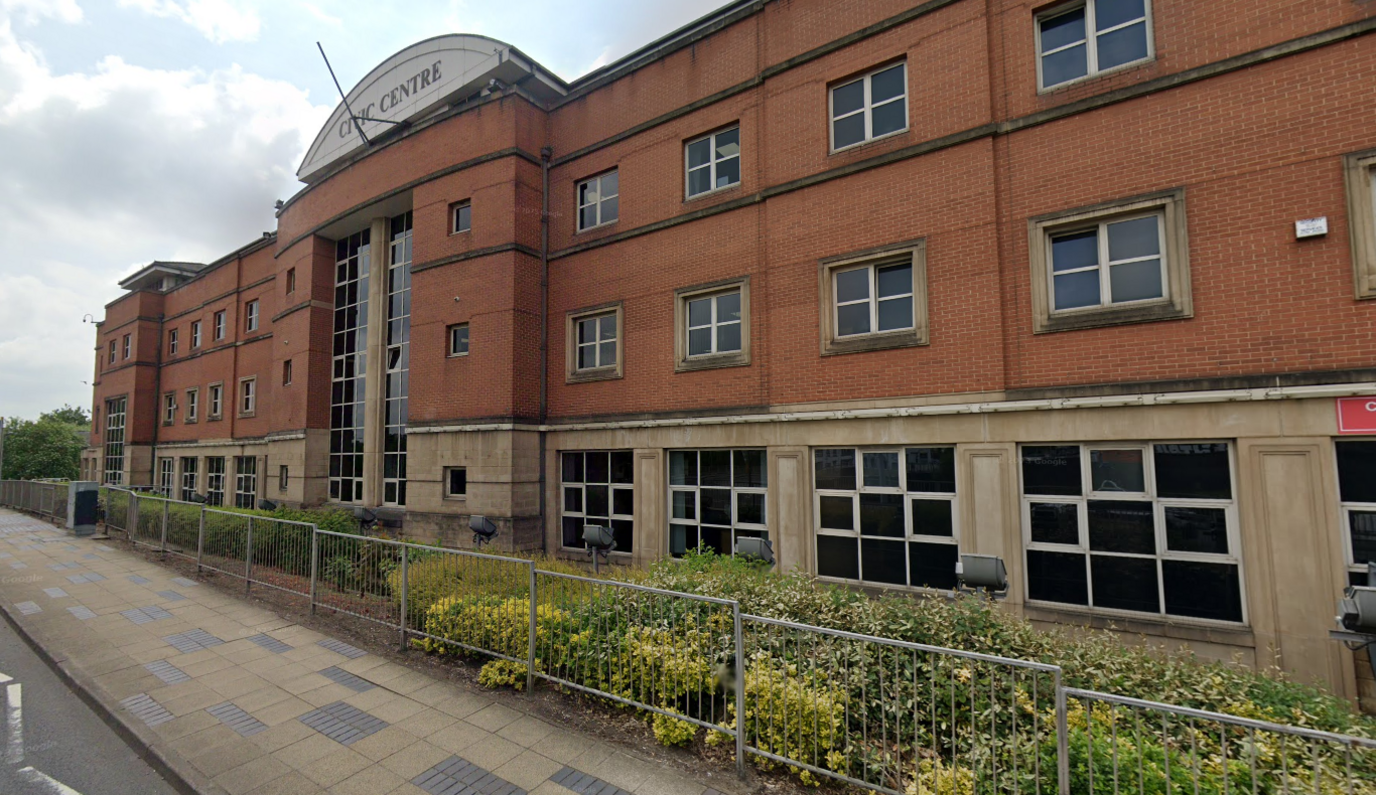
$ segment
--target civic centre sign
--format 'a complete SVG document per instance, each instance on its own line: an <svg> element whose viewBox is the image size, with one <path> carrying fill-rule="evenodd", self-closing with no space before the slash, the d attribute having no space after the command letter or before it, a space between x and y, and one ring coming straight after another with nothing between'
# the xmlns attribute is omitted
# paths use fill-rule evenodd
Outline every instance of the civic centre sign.
<svg viewBox="0 0 1376 795"><path fill-rule="evenodd" d="M1376 396L1367 397L1337 398L1338 425L1339 433L1345 435L1376 435Z"/></svg>

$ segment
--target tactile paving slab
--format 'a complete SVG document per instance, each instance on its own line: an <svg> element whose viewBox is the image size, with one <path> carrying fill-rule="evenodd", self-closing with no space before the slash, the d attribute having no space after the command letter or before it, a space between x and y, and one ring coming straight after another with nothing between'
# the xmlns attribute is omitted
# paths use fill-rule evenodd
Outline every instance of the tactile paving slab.
<svg viewBox="0 0 1376 795"><path fill-rule="evenodd" d="M86 553L82 555L82 559L91 560L95 560L100 558L94 553Z"/></svg>
<svg viewBox="0 0 1376 795"><path fill-rule="evenodd" d="M181 652L186 653L191 653L215 646L222 645L224 641L201 629L194 629L189 631L164 637L163 640Z"/></svg>
<svg viewBox="0 0 1376 795"><path fill-rule="evenodd" d="M154 727L172 720L174 716L147 694L139 693L120 701L121 706L128 710L150 727Z"/></svg>
<svg viewBox="0 0 1376 795"><path fill-rule="evenodd" d="M388 723L341 701L327 705L303 715L298 719L305 725L346 746L358 741L387 727Z"/></svg>
<svg viewBox="0 0 1376 795"><path fill-rule="evenodd" d="M185 577L172 578L171 582L184 587L193 587L197 585L197 583Z"/></svg>
<svg viewBox="0 0 1376 795"><path fill-rule="evenodd" d="M172 614L160 607L154 606L137 608L121 611L120 614L133 623L139 625L153 622L154 621L172 618Z"/></svg>
<svg viewBox="0 0 1376 795"><path fill-rule="evenodd" d="M356 675L334 666L318 671L323 676L338 684L360 693L365 692L376 687L373 683Z"/></svg>
<svg viewBox="0 0 1376 795"><path fill-rule="evenodd" d="M131 582L140 585L146 585L152 581L139 575L130 575L126 578Z"/></svg>
<svg viewBox="0 0 1376 795"><path fill-rule="evenodd" d="M107 552L111 552L115 550L111 547L101 544L103 545L97 545L96 549Z"/></svg>
<svg viewBox="0 0 1376 795"><path fill-rule="evenodd" d="M66 578L74 584L91 583L102 581L107 578L97 573L85 573L76 575L70 575Z"/></svg>
<svg viewBox="0 0 1376 795"><path fill-rule="evenodd" d="M62 598L70 596L65 590L59 587L49 587L43 589L46 595L52 598Z"/></svg>
<svg viewBox="0 0 1376 795"><path fill-rule="evenodd" d="M66 608L72 615L81 620L88 620L96 618L98 616L87 607L82 605L75 606Z"/></svg>
<svg viewBox="0 0 1376 795"><path fill-rule="evenodd" d="M249 637L248 640L261 647L273 653L278 654L293 650L294 647L270 636L264 633L261 633L257 635Z"/></svg>
<svg viewBox="0 0 1376 795"><path fill-rule="evenodd" d="M56 571L76 569L80 568L80 564L73 562L62 563L50 564L47 568Z"/></svg>
<svg viewBox="0 0 1376 795"><path fill-rule="evenodd" d="M525 790L458 756L452 756L437 765L413 778L410 783L432 795L527 795Z"/></svg>
<svg viewBox="0 0 1376 795"><path fill-rule="evenodd" d="M190 681L191 677L171 663L165 660L159 660L144 664L145 668L167 684L177 684Z"/></svg>
<svg viewBox="0 0 1376 795"><path fill-rule="evenodd" d="M10 563L11 568L17 570L22 570L28 568L27 564L21 561L16 560Z"/></svg>
<svg viewBox="0 0 1376 795"><path fill-rule="evenodd" d="M566 766L550 777L549 781L581 795L630 795L628 792L594 776Z"/></svg>
<svg viewBox="0 0 1376 795"><path fill-rule="evenodd" d="M181 601L186 599L187 597L175 591L169 590L155 592L160 596L169 601Z"/></svg>
<svg viewBox="0 0 1376 795"><path fill-rule="evenodd" d="M15 607L19 610L22 615L30 615L38 613L42 611L42 609L36 602L30 601L25 601L23 602L15 603Z"/></svg>
<svg viewBox="0 0 1376 795"><path fill-rule="evenodd" d="M367 652L335 639L326 639L317 642L317 645L340 654L350 659L355 659L366 655Z"/></svg>
<svg viewBox="0 0 1376 795"><path fill-rule="evenodd" d="M207 712L214 716L227 726L242 736L247 737L265 731L268 727L231 702L227 702L207 708Z"/></svg>

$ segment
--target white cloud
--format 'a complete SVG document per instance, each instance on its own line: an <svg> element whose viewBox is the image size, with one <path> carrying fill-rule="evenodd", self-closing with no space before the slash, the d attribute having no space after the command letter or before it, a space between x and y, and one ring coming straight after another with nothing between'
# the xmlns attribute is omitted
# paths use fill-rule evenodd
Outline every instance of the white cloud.
<svg viewBox="0 0 1376 795"><path fill-rule="evenodd" d="M120 7L133 7L155 16L179 19L199 31L212 42L220 44L230 41L252 41L257 38L260 28L260 20L254 8L236 6L228 0L127 0L119 0Z"/></svg>
<svg viewBox="0 0 1376 795"><path fill-rule="evenodd" d="M338 28L343 28L343 19L329 13L312 3L302 0L298 5L311 16L317 20Z"/></svg>
<svg viewBox="0 0 1376 795"><path fill-rule="evenodd" d="M0 12L19 16L27 23L32 24L43 18L50 18L69 23L82 21L83 13L75 0L0 0Z"/></svg>

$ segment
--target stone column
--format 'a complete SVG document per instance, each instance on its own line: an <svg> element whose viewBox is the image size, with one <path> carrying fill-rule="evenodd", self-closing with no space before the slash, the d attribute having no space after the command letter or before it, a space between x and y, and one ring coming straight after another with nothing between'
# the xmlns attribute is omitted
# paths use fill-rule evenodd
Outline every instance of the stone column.
<svg viewBox="0 0 1376 795"><path fill-rule="evenodd" d="M365 394L363 503L367 506L379 506L382 501L383 452L386 362L385 357L387 317L387 282L390 250L388 218L376 218L372 220L370 234Z"/></svg>
<svg viewBox="0 0 1376 795"><path fill-rule="evenodd" d="M635 482L634 503L635 531L633 558L636 565L644 566L668 556L668 523L666 518L668 497L662 449L634 449L634 474ZM560 502L550 502L550 515L558 517ZM557 465L554 469L554 481L558 481L558 470ZM552 549L558 549L559 542L557 538Z"/></svg>
<svg viewBox="0 0 1376 795"><path fill-rule="evenodd" d="M774 548L777 572L786 573L795 569L815 574L811 480L810 473L810 456L806 447L771 447L768 451L768 488L767 523Z"/></svg>

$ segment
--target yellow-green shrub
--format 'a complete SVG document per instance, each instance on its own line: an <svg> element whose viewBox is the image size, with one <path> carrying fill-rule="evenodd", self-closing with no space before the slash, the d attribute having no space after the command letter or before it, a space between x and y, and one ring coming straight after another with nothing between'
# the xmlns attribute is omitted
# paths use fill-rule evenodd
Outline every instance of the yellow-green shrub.
<svg viewBox="0 0 1376 795"><path fill-rule="evenodd" d="M842 750L845 743L846 700L843 692L814 677L802 677L795 666L760 654L749 662L744 684L745 714L743 722L736 719L734 702L728 701L726 729L743 724L748 744L768 753L797 760L818 760L820 767L843 773L847 772L847 759ZM708 736L709 745L718 745L730 739L727 734L714 732ZM795 768L804 784L815 785L818 781L809 771Z"/></svg>
<svg viewBox="0 0 1376 795"><path fill-rule="evenodd" d="M918 763L914 780L910 781L906 789L906 795L975 795L975 777L969 769L953 764L948 766L940 759L925 759Z"/></svg>
<svg viewBox="0 0 1376 795"><path fill-rule="evenodd" d="M496 659L485 664L480 670L478 679L480 685L492 689L503 687L513 687L517 690L523 690L526 683L528 669L526 664L502 659Z"/></svg>
<svg viewBox="0 0 1376 795"><path fill-rule="evenodd" d="M436 602L425 612L424 631L436 638L421 638L412 642L416 647L433 653L467 655L470 651L443 641L448 640L486 651L523 658L529 653L529 601L524 598L493 599L489 598L445 597ZM538 605L537 610L537 649L548 648L555 637L554 628L567 622L567 613L550 605Z"/></svg>
<svg viewBox="0 0 1376 795"><path fill-rule="evenodd" d="M663 746L675 746L687 744L694 738L697 732L697 725L681 719L655 712L652 724L653 731L656 738Z"/></svg>

